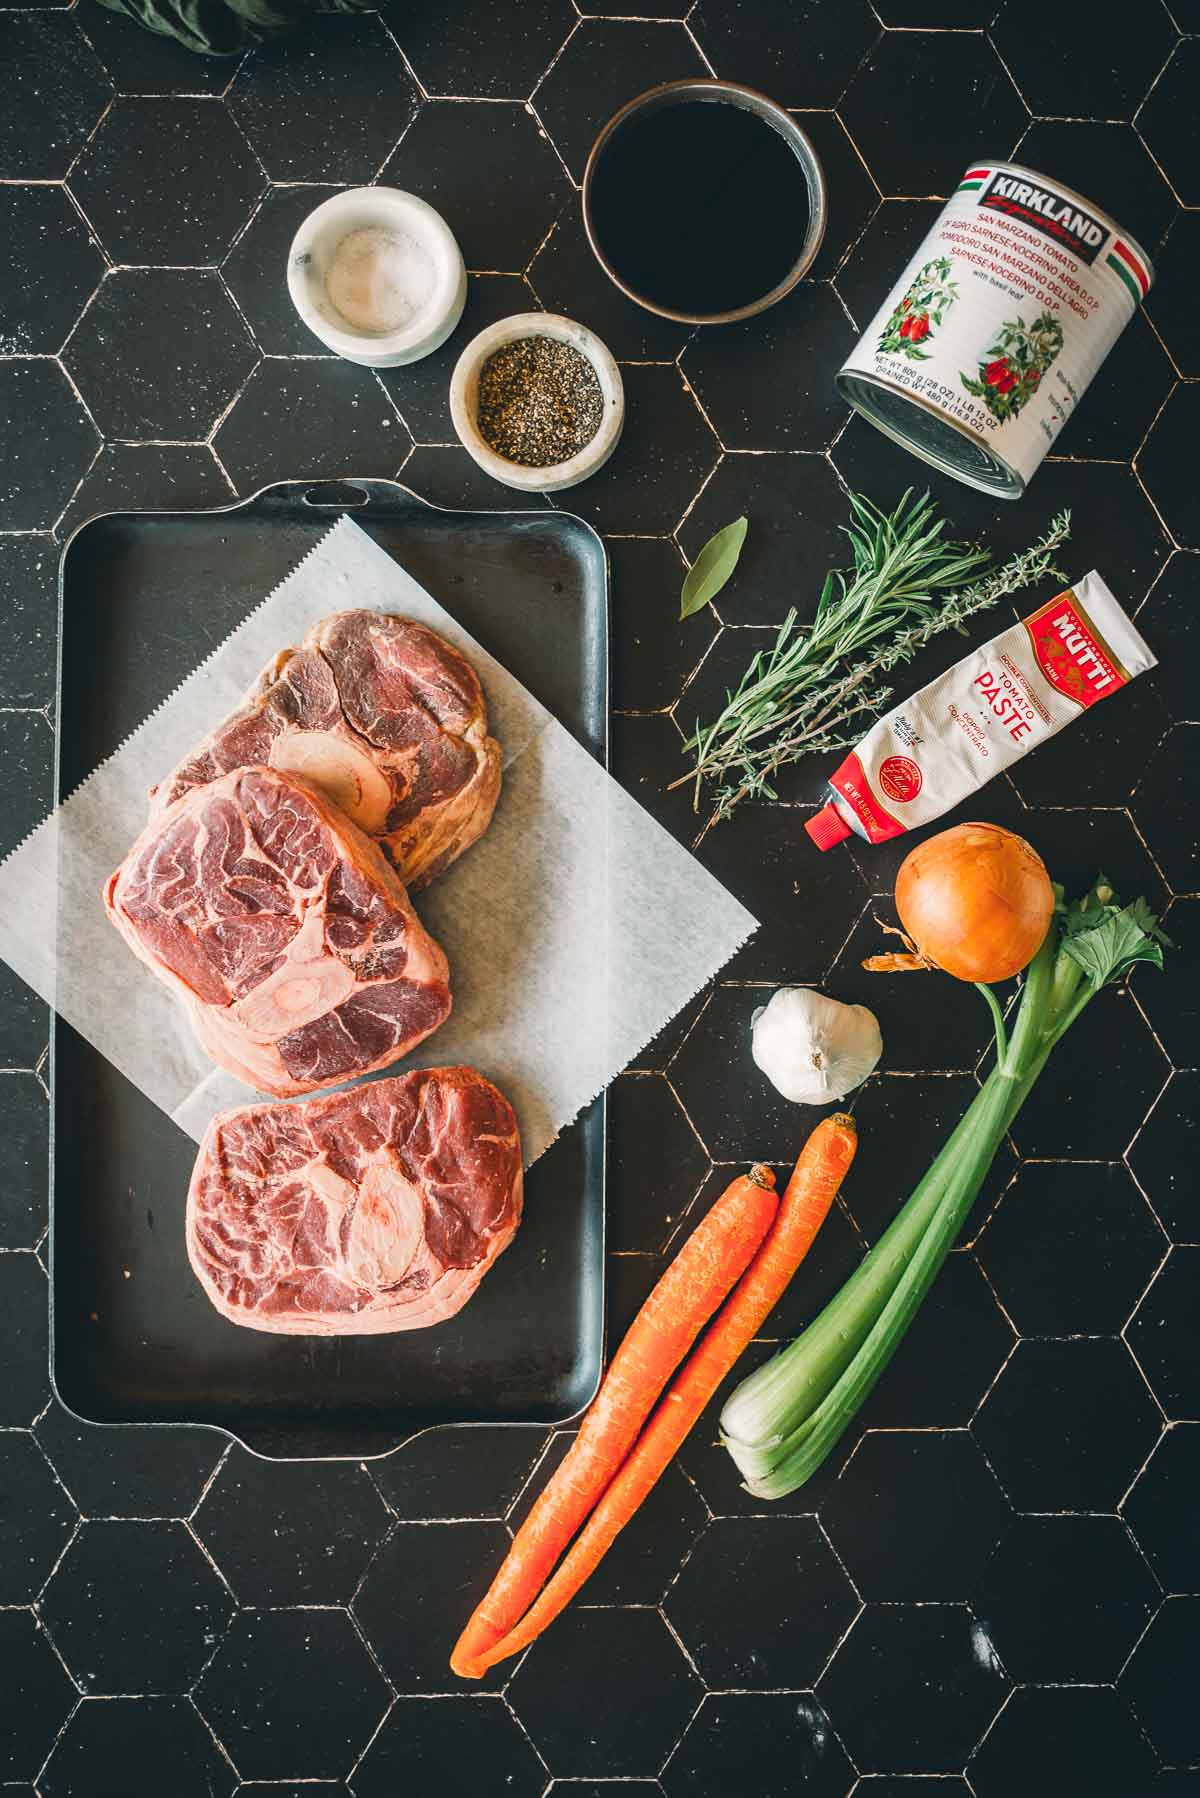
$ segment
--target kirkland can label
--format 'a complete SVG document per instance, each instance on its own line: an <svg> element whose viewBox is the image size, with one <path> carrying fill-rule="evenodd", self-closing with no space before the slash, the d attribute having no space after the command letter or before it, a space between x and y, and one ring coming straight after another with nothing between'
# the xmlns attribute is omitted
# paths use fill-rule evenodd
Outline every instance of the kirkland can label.
<svg viewBox="0 0 1200 1798"><path fill-rule="evenodd" d="M1152 267L1133 239L1077 194L1015 164L987 163L969 169L837 378L840 390L859 410L917 454L985 490L1017 496L1026 485L1153 281Z"/></svg>

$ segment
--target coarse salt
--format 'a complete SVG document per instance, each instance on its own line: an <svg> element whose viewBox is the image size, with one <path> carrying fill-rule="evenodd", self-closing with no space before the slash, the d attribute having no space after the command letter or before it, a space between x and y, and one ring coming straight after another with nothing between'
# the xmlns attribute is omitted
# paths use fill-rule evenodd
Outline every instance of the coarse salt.
<svg viewBox="0 0 1200 1798"><path fill-rule="evenodd" d="M429 302L435 282L434 262L426 246L413 234L371 225L351 232L337 244L325 279L329 301L351 328L366 334L385 336L404 328Z"/></svg>

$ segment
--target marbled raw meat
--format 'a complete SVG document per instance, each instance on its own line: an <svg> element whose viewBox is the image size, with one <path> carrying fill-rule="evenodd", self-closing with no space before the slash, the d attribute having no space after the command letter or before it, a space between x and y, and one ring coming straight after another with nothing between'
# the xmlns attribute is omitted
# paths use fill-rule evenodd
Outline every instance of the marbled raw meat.
<svg viewBox="0 0 1200 1798"><path fill-rule="evenodd" d="M450 1067L412 1072L302 1103L249 1105L219 1114L208 1128L197 1158L187 1200L186 1237L190 1263L212 1304L229 1321L256 1329L291 1334L364 1334L423 1328L446 1320L463 1307L519 1227L524 1192L517 1120L503 1094L470 1067Z"/></svg>
<svg viewBox="0 0 1200 1798"><path fill-rule="evenodd" d="M198 1038L213 1060L259 1090L289 1097L388 1066L437 1028L451 1011L446 958L415 915L399 877L380 852L316 787L268 768L247 768L186 792L149 824L105 887L108 913L137 957L185 1000Z"/></svg>
<svg viewBox="0 0 1200 1798"><path fill-rule="evenodd" d="M299 647L282 650L260 676L241 708L225 720L174 772L150 791L153 816L187 792L243 765L267 765L298 774L318 786L368 834L378 839L407 887L420 888L441 872L482 834L491 819L501 784L500 749L488 732L487 710L479 680L467 661L435 631L403 617L362 609L339 612L315 623Z"/></svg>

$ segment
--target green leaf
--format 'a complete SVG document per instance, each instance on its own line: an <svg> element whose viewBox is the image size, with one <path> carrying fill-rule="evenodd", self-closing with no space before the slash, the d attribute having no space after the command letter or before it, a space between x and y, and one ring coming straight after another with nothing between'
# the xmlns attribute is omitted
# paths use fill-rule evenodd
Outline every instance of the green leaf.
<svg viewBox="0 0 1200 1798"><path fill-rule="evenodd" d="M1087 899L1068 913L1062 947L1064 952L1082 969L1094 991L1120 978L1137 962L1147 962L1162 969L1162 943L1170 945L1145 901L1140 898L1124 909L1112 904L1089 906Z"/></svg>
<svg viewBox="0 0 1200 1798"><path fill-rule="evenodd" d="M691 567L682 586L680 618L685 619L700 610L720 592L735 570L745 539L748 526L746 517L742 516L715 533L702 548Z"/></svg>

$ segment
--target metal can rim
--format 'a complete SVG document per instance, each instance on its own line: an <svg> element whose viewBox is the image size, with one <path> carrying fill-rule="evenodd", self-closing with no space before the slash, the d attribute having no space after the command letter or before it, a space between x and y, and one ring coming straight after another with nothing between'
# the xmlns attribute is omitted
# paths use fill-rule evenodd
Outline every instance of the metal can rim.
<svg viewBox="0 0 1200 1798"><path fill-rule="evenodd" d="M835 385L840 395L876 429L927 465L993 499L1012 502L1023 497L1029 483L1006 459L1000 456L984 437L962 421L948 416L923 396L891 387L885 380L866 371L844 367L835 375ZM851 381L901 397L905 403L927 413L945 428L982 449L1009 477L1011 485L1007 487L988 485L966 469L955 466L931 453L925 446L909 437L874 412L865 412L857 399L847 390Z"/></svg>

